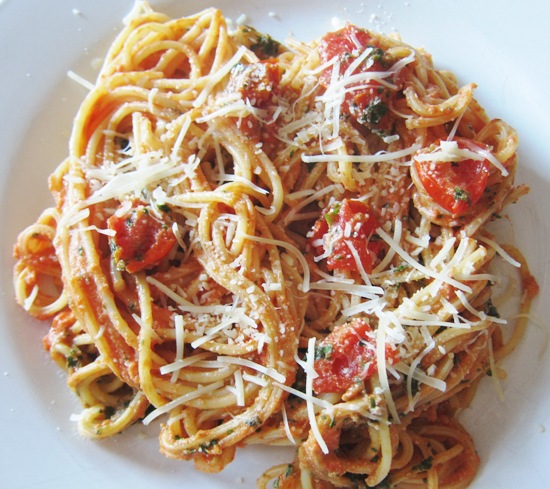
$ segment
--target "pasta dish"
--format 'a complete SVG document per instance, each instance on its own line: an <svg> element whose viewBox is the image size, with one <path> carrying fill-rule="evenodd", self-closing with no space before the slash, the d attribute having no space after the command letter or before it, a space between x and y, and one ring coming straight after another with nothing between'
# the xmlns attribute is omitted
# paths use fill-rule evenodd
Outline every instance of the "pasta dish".
<svg viewBox="0 0 550 489"><path fill-rule="evenodd" d="M74 119L68 154L48 180L55 203L17 237L14 282L17 301L31 316L52 322L43 346L67 373L67 382L82 403L78 431L91 438L111 437L137 422L158 424L160 451L169 458L192 461L200 472L219 472L232 461L238 448L250 444L294 446L296 455L285 465L265 468L257 487L297 488L301 487L458 488L472 484L480 462L472 439L457 417L470 402L481 379L491 375L497 396L504 373L500 363L520 342L538 286L518 248L500 242L488 225L530 190L516 181L518 136L507 122L489 117L474 97L475 83L460 85L453 73L436 68L429 54L398 39L348 24L311 42L278 41L250 27L229 22L218 9L210 8L188 17L172 19L139 1L107 54L99 74ZM500 315L498 288L507 288L501 270L515 277L517 310L507 318Z"/></svg>

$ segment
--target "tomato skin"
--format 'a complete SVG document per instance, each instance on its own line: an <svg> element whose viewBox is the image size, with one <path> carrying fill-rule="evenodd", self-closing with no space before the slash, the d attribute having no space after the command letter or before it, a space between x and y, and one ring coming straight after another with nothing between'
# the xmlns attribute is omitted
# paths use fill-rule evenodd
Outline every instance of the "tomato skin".
<svg viewBox="0 0 550 489"><path fill-rule="evenodd" d="M282 74L282 70L279 64L272 60L267 60L247 65L237 65L233 71L229 89L240 93L243 99L248 100L252 106L259 108L264 108L274 104L273 100L279 90L279 86Z"/></svg>
<svg viewBox="0 0 550 489"><path fill-rule="evenodd" d="M283 71L280 65L272 59L268 59L247 65L241 64L234 67L231 73L231 78L227 88L230 93L239 93L242 99L254 107L266 111L264 121L270 121L276 108L281 92L280 83ZM256 115L249 114L235 119L237 126L244 135L254 144L262 143L262 147L271 148L277 144L277 126L270 122L260 121Z"/></svg>
<svg viewBox="0 0 550 489"><path fill-rule="evenodd" d="M314 369L318 375L313 381L313 388L316 394L329 393L342 393L372 376L377 372L376 345L375 334L367 322L357 318L350 322L337 327L316 347L317 354L314 363ZM386 357L391 363L396 359L396 353L388 347L386 351Z"/></svg>
<svg viewBox="0 0 550 489"><path fill-rule="evenodd" d="M319 47L319 51L322 63L326 63L336 57L340 62L340 69L339 74L343 75L352 63L353 59L350 54L360 49L362 51L368 46L374 42L373 38L366 30L358 28L352 24L348 24L344 27L336 32L329 32L322 38ZM325 87L329 85L332 74L332 68L327 68L321 75L321 82Z"/></svg>
<svg viewBox="0 0 550 489"><path fill-rule="evenodd" d="M320 59L324 63L336 58L339 62L339 77L343 76L357 57L368 48L372 49L371 53L359 67L355 68L354 74L370 72L384 72L388 70L391 60L380 47L376 39L367 31L348 23L346 26L338 31L326 34L322 39L319 46ZM368 86L347 92L342 105L342 111L361 124L382 131L388 131L394 123L389 108L392 101L395 96L395 92L382 84L377 80L373 79L368 82ZM332 66L323 71L320 78L321 85L328 87L331 81L333 68ZM398 76L392 75L387 77L388 81L399 83ZM359 82L354 85L364 85L364 82Z"/></svg>
<svg viewBox="0 0 550 489"><path fill-rule="evenodd" d="M420 161L414 159L414 168L426 192L433 200L454 217L459 217L467 213L469 209L479 201L485 190L489 174L490 163L486 160L465 159L454 162ZM486 150L486 145L461 138L455 139L460 149L477 147Z"/></svg>
<svg viewBox="0 0 550 489"><path fill-rule="evenodd" d="M341 270L358 271L357 262L353 255L349 244L356 250L362 266L367 273L372 272L376 257L383 250L383 243L379 241L371 241L372 236L380 225L368 205L360 201L351 199L345 199L341 202L337 203L326 209L314 225L309 240L309 246L317 256L323 255L327 247L331 249L331 253L327 258L327 267L330 271Z"/></svg>
<svg viewBox="0 0 550 489"><path fill-rule="evenodd" d="M130 273L134 273L156 265L159 261L167 255L176 241L174 234L166 225L152 216L147 207L138 205L122 216L114 215L109 218L107 222L109 229L114 230L116 234L110 238L113 255L118 267L124 269Z"/></svg>

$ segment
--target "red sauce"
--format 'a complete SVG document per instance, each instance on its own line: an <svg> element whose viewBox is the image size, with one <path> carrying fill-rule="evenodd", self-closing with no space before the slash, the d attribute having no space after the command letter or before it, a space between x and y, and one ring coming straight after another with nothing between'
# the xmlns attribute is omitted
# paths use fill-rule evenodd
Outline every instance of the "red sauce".
<svg viewBox="0 0 550 489"><path fill-rule="evenodd" d="M344 199L343 201L328 208L314 225L309 240L310 247L314 250L317 256L324 254L326 249L332 249L331 253L327 258L327 269L332 270L341 270L358 271L357 261L353 255L352 248L356 250L360 262L366 272L370 274L378 257L384 246L383 242L372 240L373 236L379 224L368 205L358 200ZM325 245L318 245L322 240Z"/></svg>
<svg viewBox="0 0 550 489"><path fill-rule="evenodd" d="M414 166L420 180L426 192L439 205L456 217L463 215L480 200L485 190L489 174L490 163L486 160L465 159L454 162L422 161L415 159ZM455 138L459 148L470 148L474 146L484 149L488 149L483 144L460 138Z"/></svg>
<svg viewBox="0 0 550 489"><path fill-rule="evenodd" d="M138 205L122 216L114 215L108 219L108 228L117 232L111 239L111 247L113 251L113 256L119 267L123 268L131 274L147 268L154 266L167 255L175 243L176 239L170 228L164 223L151 215L147 207Z"/></svg>
<svg viewBox="0 0 550 489"><path fill-rule="evenodd" d="M339 77L344 76L356 58L362 54L366 49L370 49L370 54L355 69L352 74L387 72L392 64L392 58L380 48L378 41L366 31L349 24L341 30L329 33L322 38L319 48L320 57L322 62L328 62L336 58L339 64L338 73ZM379 131L389 131L392 127L394 118L390 111L391 104L397 93L395 89L388 87L374 78L367 82L363 81L353 82L348 86L359 88L347 92L342 105L342 111L361 124ZM334 66L329 66L321 75L321 84L327 88L330 84L333 74ZM397 73L388 75L384 79L393 84L400 85L400 77Z"/></svg>
<svg viewBox="0 0 550 489"><path fill-rule="evenodd" d="M313 388L316 394L334 392L343 392L355 385L361 383L377 372L376 347L375 334L367 322L361 319L354 319L353 321L337 327L317 346L314 367L318 375L313 381ZM386 358L392 361L396 359L396 353L389 346L386 350Z"/></svg>

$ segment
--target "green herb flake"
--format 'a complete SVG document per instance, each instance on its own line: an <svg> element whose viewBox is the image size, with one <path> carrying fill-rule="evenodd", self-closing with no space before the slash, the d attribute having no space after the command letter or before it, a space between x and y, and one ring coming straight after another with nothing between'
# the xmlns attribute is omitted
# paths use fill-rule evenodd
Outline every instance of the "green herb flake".
<svg viewBox="0 0 550 489"><path fill-rule="evenodd" d="M389 111L388 107L380 98L376 97L366 106L358 120L360 123L370 125L370 124L375 125L379 124L382 119Z"/></svg>
<svg viewBox="0 0 550 489"><path fill-rule="evenodd" d="M212 449L214 447L219 443L217 439L213 439L209 441L200 445L198 451L202 453L209 453Z"/></svg>
<svg viewBox="0 0 550 489"><path fill-rule="evenodd" d="M69 355L67 358L67 367L70 368L77 368L79 367L81 363L82 357L79 351L72 349L74 350L71 350Z"/></svg>
<svg viewBox="0 0 550 489"><path fill-rule="evenodd" d="M114 416L116 412L116 408L112 406L106 406L103 408L103 412L105 419L110 419Z"/></svg>
<svg viewBox="0 0 550 489"><path fill-rule="evenodd" d="M261 425L262 423L262 421L260 417L258 416L254 416L254 417L247 419L245 422L246 425L252 427L257 427Z"/></svg>
<svg viewBox="0 0 550 489"><path fill-rule="evenodd" d="M256 55L262 59L273 57L277 56L279 52L280 43L272 38L268 35L259 35L256 42L249 47Z"/></svg>
<svg viewBox="0 0 550 489"><path fill-rule="evenodd" d="M322 345L317 345L315 346L314 355L314 360L317 360L328 359L331 357L333 350L333 345L329 343Z"/></svg>
<svg viewBox="0 0 550 489"><path fill-rule="evenodd" d="M336 203L325 213L324 217L329 226L332 226L334 222L340 211L341 205L340 203Z"/></svg>
<svg viewBox="0 0 550 489"><path fill-rule="evenodd" d="M433 459L434 458L430 456L423 460L419 464L412 466L412 470L416 472L423 472L428 470L432 468Z"/></svg>
<svg viewBox="0 0 550 489"><path fill-rule="evenodd" d="M454 199L457 201L461 201L470 204L471 200L470 194L466 190L462 189L459 187L455 187L454 190Z"/></svg>
<svg viewBox="0 0 550 489"><path fill-rule="evenodd" d="M489 316L500 318L500 315L498 311L492 302L493 301L490 301L486 304L484 312Z"/></svg>
<svg viewBox="0 0 550 489"><path fill-rule="evenodd" d="M169 213L171 210L171 208L166 204L161 204L157 205L158 209L165 213Z"/></svg>
<svg viewBox="0 0 550 489"><path fill-rule="evenodd" d="M378 47L372 47L372 51L368 57L367 63L369 59L370 60L371 60L379 62L384 66L382 67L387 67L387 61L385 56L386 54L384 50Z"/></svg>

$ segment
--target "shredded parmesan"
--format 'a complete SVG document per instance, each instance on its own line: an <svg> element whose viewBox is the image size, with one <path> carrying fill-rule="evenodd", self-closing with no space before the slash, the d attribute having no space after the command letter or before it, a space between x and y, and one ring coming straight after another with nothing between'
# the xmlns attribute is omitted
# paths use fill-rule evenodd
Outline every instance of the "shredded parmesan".
<svg viewBox="0 0 550 489"><path fill-rule="evenodd" d="M420 148L418 145L414 145L402 150L390 152L380 152L372 155L328 154L311 155L303 154L301 159L306 163L331 162L367 163L372 164L381 162L394 161L412 155Z"/></svg>
<svg viewBox="0 0 550 489"><path fill-rule="evenodd" d="M408 263L422 273L428 276L441 281L447 283L460 290L462 290L468 293L471 292L471 288L468 286L450 277L432 270L421 264L413 258L381 228L377 228L377 234L383 238L396 252L400 256Z"/></svg>
<svg viewBox="0 0 550 489"><path fill-rule="evenodd" d="M85 88L90 91L92 91L95 89L95 85L89 81L85 79L71 70L67 71L67 76L74 81L75 81Z"/></svg>
<svg viewBox="0 0 550 489"><path fill-rule="evenodd" d="M205 103L208 96L214 88L230 71L243 57L247 51L246 46L240 46L236 53L233 56L225 65L216 72L212 74L208 77L208 81L199 95L193 103L193 107L199 107Z"/></svg>
<svg viewBox="0 0 550 489"><path fill-rule="evenodd" d="M308 341L307 358L308 367L306 371L306 384L305 388L306 392L306 403L308 416L310 424L310 428L317 442L323 453L328 454L329 450L327 445L323 438L318 426L313 404L312 400L313 396L313 376L310 371L314 370L313 364L315 355L315 337L311 337Z"/></svg>
<svg viewBox="0 0 550 489"><path fill-rule="evenodd" d="M158 408L153 411L142 420L143 424L147 425L156 418L167 413L173 409L194 399L199 398L216 390L224 386L224 381L217 381L217 382L196 388Z"/></svg>
<svg viewBox="0 0 550 489"><path fill-rule="evenodd" d="M217 359L217 361L223 364L232 364L237 365L255 370L271 378L280 383L284 383L286 379L284 375L274 369L270 367L266 367L250 360L244 359L239 357L219 356Z"/></svg>

